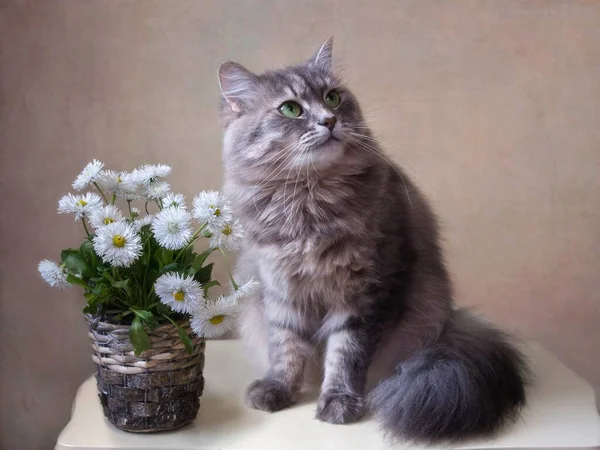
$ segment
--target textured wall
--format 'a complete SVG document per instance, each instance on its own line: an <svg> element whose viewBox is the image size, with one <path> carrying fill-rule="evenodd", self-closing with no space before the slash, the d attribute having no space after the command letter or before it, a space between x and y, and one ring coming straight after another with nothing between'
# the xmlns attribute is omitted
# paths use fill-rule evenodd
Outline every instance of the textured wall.
<svg viewBox="0 0 600 450"><path fill-rule="evenodd" d="M346 65L346 75L393 159L413 172L443 218L450 265L456 279L459 303L475 306L492 319L526 337L539 340L580 373L600 386L599 329L600 258L600 3L592 1L437 1L433 0L350 2L330 1L38 0L0 0L0 106L1 190L0 267L2 368L0 448L49 448L68 417L74 390L91 371L86 331L80 313L83 302L77 290L66 293L51 290L37 277L36 264L41 257L55 256L81 232L67 217L55 217L55 201L68 190L72 178L93 156L116 168L127 169L143 161L162 161L175 167L174 187L189 196L204 187L218 188L221 180L215 69L223 58L238 60L257 70L293 62L308 56L330 33L336 36L335 55Z"/></svg>

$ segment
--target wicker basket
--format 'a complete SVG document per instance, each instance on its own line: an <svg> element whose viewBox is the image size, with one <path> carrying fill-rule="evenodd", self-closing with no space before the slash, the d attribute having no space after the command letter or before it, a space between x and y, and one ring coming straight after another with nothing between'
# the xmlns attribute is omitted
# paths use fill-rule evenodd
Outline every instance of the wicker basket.
<svg viewBox="0 0 600 450"><path fill-rule="evenodd" d="M102 321L98 316L85 315L90 328L90 336L94 353L92 359L97 365L97 380L99 396L105 415L111 423L120 429L133 432L151 432L172 430L190 423L195 419L200 405L199 401L204 385L203 372L205 341L200 338L194 338L194 354L188 355L178 335L178 331L172 324L164 325L148 333L153 348L143 352L140 356L135 356L128 335L129 326ZM180 323L184 329L189 331L189 323Z"/></svg>

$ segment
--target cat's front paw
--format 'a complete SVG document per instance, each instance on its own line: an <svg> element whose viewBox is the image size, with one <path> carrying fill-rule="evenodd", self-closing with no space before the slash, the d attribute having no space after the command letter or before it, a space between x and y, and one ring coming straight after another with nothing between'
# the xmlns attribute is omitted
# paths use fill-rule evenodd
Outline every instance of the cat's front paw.
<svg viewBox="0 0 600 450"><path fill-rule="evenodd" d="M319 399L316 414L316 418L322 421L334 424L342 424L354 422L358 420L364 415L365 409L365 404L363 398L355 394L340 392L323 392Z"/></svg>
<svg viewBox="0 0 600 450"><path fill-rule="evenodd" d="M253 382L247 389L246 398L246 404L252 408L270 412L279 411L293 404L294 400L289 389L281 383L275 380L264 378Z"/></svg>

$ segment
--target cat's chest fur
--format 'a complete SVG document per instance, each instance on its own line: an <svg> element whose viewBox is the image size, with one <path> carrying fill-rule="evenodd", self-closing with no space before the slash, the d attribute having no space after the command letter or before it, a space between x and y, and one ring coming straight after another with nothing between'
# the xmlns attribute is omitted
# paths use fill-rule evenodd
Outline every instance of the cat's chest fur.
<svg viewBox="0 0 600 450"><path fill-rule="evenodd" d="M244 252L250 252L256 261L259 276L264 287L273 293L296 302L322 305L327 309L327 305L347 303L360 290L372 266L374 246L367 230L365 211L361 212L359 202L353 203L351 186L346 183L310 184L304 180L297 185L279 186L257 190L237 190L235 205L244 226L247 240Z"/></svg>

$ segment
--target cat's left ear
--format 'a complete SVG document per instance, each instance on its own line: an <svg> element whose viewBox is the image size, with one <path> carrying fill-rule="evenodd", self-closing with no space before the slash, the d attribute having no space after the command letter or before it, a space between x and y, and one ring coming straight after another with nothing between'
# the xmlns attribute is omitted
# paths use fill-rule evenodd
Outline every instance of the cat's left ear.
<svg viewBox="0 0 600 450"><path fill-rule="evenodd" d="M253 99L257 83L257 77L240 64L229 61L225 61L219 66L218 73L219 86L224 100L231 112L236 113L240 113L244 110L252 106Z"/></svg>
<svg viewBox="0 0 600 450"><path fill-rule="evenodd" d="M316 66L325 71L330 72L333 66L332 61L333 39L333 35L325 41L319 49L312 57L309 61L310 64Z"/></svg>

